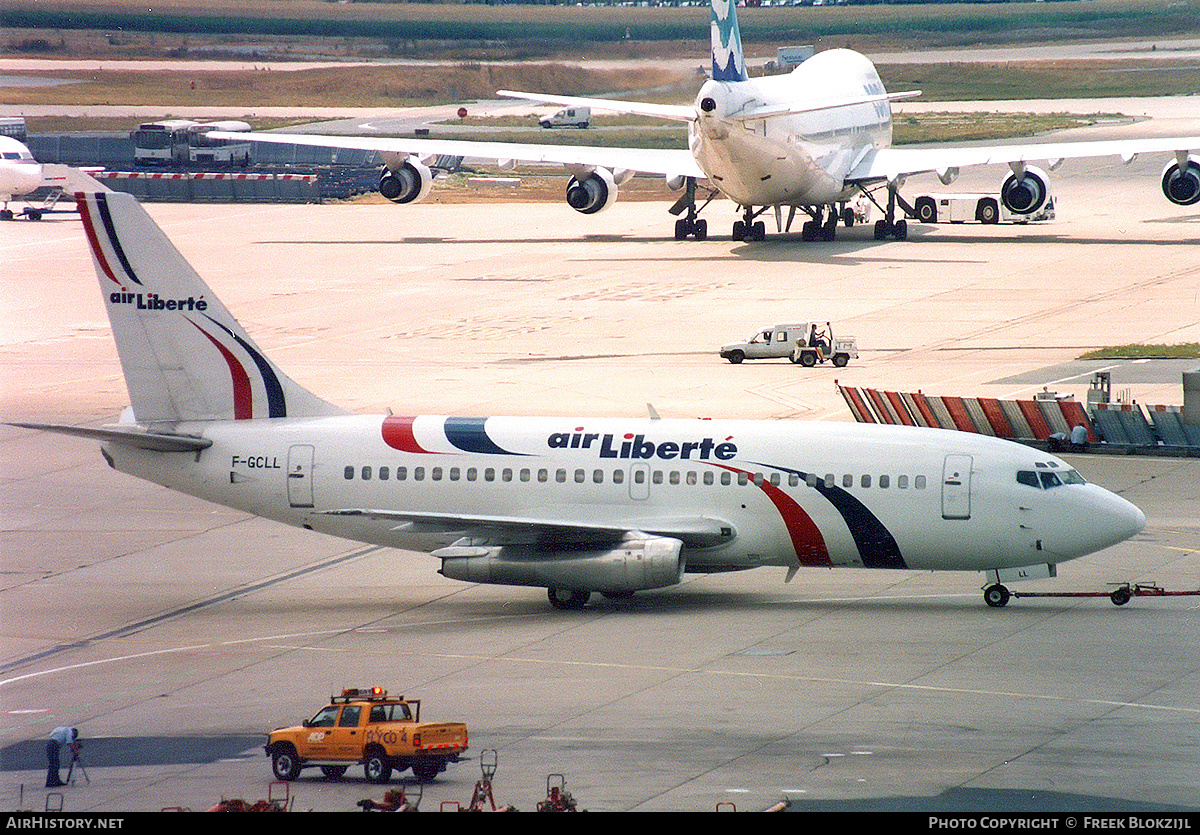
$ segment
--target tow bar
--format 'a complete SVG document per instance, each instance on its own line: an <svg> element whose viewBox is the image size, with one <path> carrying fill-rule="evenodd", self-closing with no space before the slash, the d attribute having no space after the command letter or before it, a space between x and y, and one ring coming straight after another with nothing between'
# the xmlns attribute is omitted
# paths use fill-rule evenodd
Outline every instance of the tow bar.
<svg viewBox="0 0 1200 835"><path fill-rule="evenodd" d="M1018 598L1029 597L1068 597L1075 598L1098 597L1108 597L1114 605L1120 606L1124 605L1136 596L1200 596L1200 590L1188 591L1168 591L1153 583L1145 584L1120 583L1110 592L1013 592L1013 596Z"/></svg>

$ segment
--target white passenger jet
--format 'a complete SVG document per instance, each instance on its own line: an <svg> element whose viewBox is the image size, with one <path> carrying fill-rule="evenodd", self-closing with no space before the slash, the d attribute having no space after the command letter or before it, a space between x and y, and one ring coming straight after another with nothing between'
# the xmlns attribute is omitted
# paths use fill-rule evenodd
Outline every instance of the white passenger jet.
<svg viewBox="0 0 1200 835"><path fill-rule="evenodd" d="M1113 156L1129 160L1142 153L1172 154L1161 175L1162 191L1173 204L1188 206L1200 202L1200 155L1200 136L1133 140L1043 143L1002 146L892 148L892 100L914 96L920 92L887 93L871 60L847 48L820 52L785 75L748 78L733 0L711 0L712 74L690 107L507 91L498 95L569 107L580 106L682 122L688 125L688 150L550 146L534 144L276 134L212 135L244 141L374 150L385 160L378 190L399 204L417 202L429 194L432 178L430 163L438 154L497 161L506 167L514 162L560 163L571 176L566 189L567 204L585 215L603 211L617 199L618 188L637 172L665 175L670 188L687 190L670 211L678 216L675 238L707 237L707 221L698 217L696 185L700 179L741 207L742 217L732 225L733 240L762 240L766 225L757 217L773 208L778 230L789 229L798 210L808 214L802 238L833 240L839 221L850 226L855 214L847 204L865 194L885 213L874 229L876 239L907 237L907 220L896 213L929 221L898 194L906 176L935 172L945 185L953 181L963 167L1006 163L1011 170L1000 188L1000 200L1014 215L1035 215L1051 197L1050 177L1029 162L1047 160L1051 170L1069 158ZM886 205L876 198L885 191Z"/></svg>
<svg viewBox="0 0 1200 835"><path fill-rule="evenodd" d="M1054 576L1056 564L1119 543L1141 530L1146 520L1138 507L1084 479L1062 459L1012 442L948 430L861 424L666 419L356 415L329 404L285 376L262 352L131 195L113 193L76 195L133 406L121 423L103 428L14 423L98 440L111 467L191 495L281 522L377 545L432 552L446 577L472 582L544 587L557 608L581 608L595 591L615 598L680 583L685 572L722 572L774 565L786 569L788 581L802 567L986 571L988 604L1005 605L1007 579Z"/></svg>
<svg viewBox="0 0 1200 835"><path fill-rule="evenodd" d="M0 136L0 203L4 204L0 211L0 220L10 220L14 218L14 214L8 204L15 198L30 194L46 184L42 165L36 161L27 146L11 136Z"/></svg>

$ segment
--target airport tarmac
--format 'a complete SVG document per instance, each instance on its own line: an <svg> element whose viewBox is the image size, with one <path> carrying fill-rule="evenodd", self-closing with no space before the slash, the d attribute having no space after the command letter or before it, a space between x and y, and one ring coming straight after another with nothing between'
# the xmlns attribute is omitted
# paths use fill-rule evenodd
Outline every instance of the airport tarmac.
<svg viewBox="0 0 1200 835"><path fill-rule="evenodd" d="M550 609L542 590L468 585L439 577L433 557L354 544L248 517L110 471L93 443L4 427L0 429L0 607L0 801L7 809L44 807L44 738L58 724L81 728L88 779L63 790L66 811L129 812L268 797L272 776L260 745L267 730L310 716L342 687L381 685L423 700L423 716L468 722L471 756L423 789L422 810L469 801L483 749L498 751L495 799L529 811L545 796L547 774L561 774L583 810L613 811L761 810L787 797L796 809L955 811L1200 811L1200 597L1139 597L1120 609L1103 598L1017 599L1001 610L983 604L980 574L804 570L786 585L782 569L686 578L681 586L571 613ZM649 402L661 415L850 421L834 383L931 393L1027 398L1044 385L1083 398L1089 375L1062 373L1085 349L1119 343L1200 342L1200 208L1172 207L1157 188L1162 159L1066 163L1055 175L1058 220L1036 226L910 226L909 241L874 242L869 226L840 231L837 242L801 244L798 233L751 244L722 240L736 216L723 200L708 207L709 241L674 242L668 201L625 203L588 218L555 203L281 205L149 205L150 212L264 349L290 375L325 398L360 412L644 416ZM0 419L97 425L115 420L128 401L80 225L70 214L0 226L0 270L9 286L0 304ZM1013 586L1014 591L1105 591L1110 582L1155 582L1168 590L1200 589L1200 459L1071 456L1084 475L1141 506L1148 527L1123 545L1061 566L1058 579ZM719 360L717 347L775 322L821 318L859 339L862 357L845 369ZM354 769L342 782L306 775L291 785L294 808L348 812L384 792ZM1116 366L1112 388L1148 404L1182 402L1179 377ZM963 176L955 190L995 189L1001 170ZM913 177L905 193L945 188Z"/></svg>

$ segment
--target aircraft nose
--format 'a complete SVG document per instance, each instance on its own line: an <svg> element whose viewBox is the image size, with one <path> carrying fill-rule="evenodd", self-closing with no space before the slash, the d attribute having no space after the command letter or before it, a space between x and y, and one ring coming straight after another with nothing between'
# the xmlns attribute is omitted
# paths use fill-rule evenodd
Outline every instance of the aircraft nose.
<svg viewBox="0 0 1200 835"><path fill-rule="evenodd" d="M1144 529L1146 521L1144 513L1134 504L1105 490L1091 522L1094 526L1093 535L1100 549L1127 540Z"/></svg>

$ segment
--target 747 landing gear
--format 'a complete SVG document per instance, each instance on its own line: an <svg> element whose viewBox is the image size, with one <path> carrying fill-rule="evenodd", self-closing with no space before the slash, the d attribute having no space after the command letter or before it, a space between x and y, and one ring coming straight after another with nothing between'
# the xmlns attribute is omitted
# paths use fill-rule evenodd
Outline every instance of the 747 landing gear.
<svg viewBox="0 0 1200 835"><path fill-rule="evenodd" d="M752 206L744 206L743 211L743 219L734 222L731 236L733 241L760 241L765 240L765 224L762 220L757 221L753 220L765 210L766 206L756 212Z"/></svg>
<svg viewBox="0 0 1200 835"><path fill-rule="evenodd" d="M896 208L898 203L906 215L916 216L915 210L904 201L898 194L898 187L893 183L889 183L887 187L888 191L888 207L884 210L885 218L876 222L874 230L874 240L883 240L890 236L898 240L905 240L907 236L907 223L905 217L895 220Z"/></svg>
<svg viewBox="0 0 1200 835"><path fill-rule="evenodd" d="M715 191L710 195L702 206L697 209L696 202L696 180L693 176L686 178L685 194L669 209L671 214L678 215L686 211L687 215L676 221L674 233L675 240L684 240L689 237L693 237L697 240L705 240L707 236L707 221L698 217L700 210L710 202L713 198Z"/></svg>

